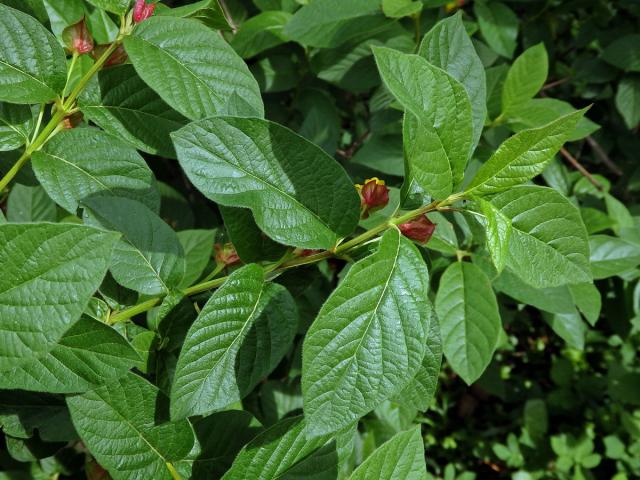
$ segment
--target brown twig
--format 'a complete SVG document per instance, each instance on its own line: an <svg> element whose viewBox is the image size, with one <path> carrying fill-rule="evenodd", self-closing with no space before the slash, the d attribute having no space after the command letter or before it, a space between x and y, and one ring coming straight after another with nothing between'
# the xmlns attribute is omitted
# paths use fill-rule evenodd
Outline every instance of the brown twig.
<svg viewBox="0 0 640 480"><path fill-rule="evenodd" d="M613 162L607 154L602 147L591 135L586 137L586 140L597 156L608 169L613 173L619 176L623 174L622 170Z"/></svg>
<svg viewBox="0 0 640 480"><path fill-rule="evenodd" d="M591 183L599 190L602 191L603 187L601 183L596 180L579 162L574 156L563 147L560 151L563 157Z"/></svg>
<svg viewBox="0 0 640 480"><path fill-rule="evenodd" d="M554 88L555 87L563 84L569 81L571 77L567 77L551 82L550 82L544 85L541 90L543 91Z"/></svg>
<svg viewBox="0 0 640 480"><path fill-rule="evenodd" d="M361 135L357 138L345 149L338 149L336 153L345 159L349 160L353 157L356 152L368 137L371 131L367 130Z"/></svg>

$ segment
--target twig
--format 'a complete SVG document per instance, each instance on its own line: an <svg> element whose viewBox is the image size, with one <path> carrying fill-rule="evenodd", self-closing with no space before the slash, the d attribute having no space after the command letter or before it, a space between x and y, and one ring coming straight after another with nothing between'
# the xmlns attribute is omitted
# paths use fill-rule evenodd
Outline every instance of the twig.
<svg viewBox="0 0 640 480"><path fill-rule="evenodd" d="M219 4L223 11L223 13L232 30L233 34L237 33L238 29L238 27L235 23L227 6L225 0L218 0Z"/></svg>
<svg viewBox="0 0 640 480"><path fill-rule="evenodd" d="M603 187L578 161L575 157L563 147L560 151L563 157L591 183L599 190L602 191Z"/></svg>
<svg viewBox="0 0 640 480"><path fill-rule="evenodd" d="M550 82L544 85L541 90L543 91L554 88L555 87L563 84L569 81L571 77L567 77L551 82Z"/></svg>
<svg viewBox="0 0 640 480"><path fill-rule="evenodd" d="M585 138L587 142L599 158L611 172L619 176L623 174L622 170L613 162L607 154L599 143L590 135Z"/></svg>
<svg viewBox="0 0 640 480"><path fill-rule="evenodd" d="M345 159L349 160L353 157L356 152L368 137L371 131L367 130L350 144L346 149L338 149L336 153Z"/></svg>

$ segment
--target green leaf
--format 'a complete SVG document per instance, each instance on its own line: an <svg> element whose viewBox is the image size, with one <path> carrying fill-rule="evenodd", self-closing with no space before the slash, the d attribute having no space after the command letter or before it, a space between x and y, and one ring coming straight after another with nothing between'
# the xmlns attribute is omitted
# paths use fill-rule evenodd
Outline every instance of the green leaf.
<svg viewBox="0 0 640 480"><path fill-rule="evenodd" d="M473 135L472 150L476 146L481 136L487 113L486 98L486 79L484 67L468 35L462 20L462 14L458 13L437 23L424 37L420 45L419 54L425 58L431 64L444 70L461 83L465 88L471 103L473 122Z"/></svg>
<svg viewBox="0 0 640 480"><path fill-rule="evenodd" d="M173 8L166 7L160 3L155 13L157 15L166 15L175 17L190 18L198 20L210 28L218 30L231 31L231 28L219 0L203 0Z"/></svg>
<svg viewBox="0 0 640 480"><path fill-rule="evenodd" d="M367 480L371 479L382 480L421 480L425 478L426 467L424 449L420 426L416 426L409 430L395 435L372 453L350 476L348 480Z"/></svg>
<svg viewBox="0 0 640 480"><path fill-rule="evenodd" d="M441 278L436 298L436 310L440 323L444 353L452 368L469 385L475 382L489 365L496 347L501 328L501 321L496 298L490 281L481 269L474 264L466 262L455 262L447 268Z"/></svg>
<svg viewBox="0 0 640 480"><path fill-rule="evenodd" d="M171 418L179 418L210 413L240 400L265 376L274 368L289 348L297 329L297 315L295 303L286 289L280 285L265 282L263 268L253 264L235 271L222 286L213 294L188 332L176 368L175 379L171 394Z"/></svg>
<svg viewBox="0 0 640 480"><path fill-rule="evenodd" d="M568 285L571 297L576 306L591 326L595 326L595 324L599 318L602 306L602 300L600 292L596 286L592 283L582 283L578 284Z"/></svg>
<svg viewBox="0 0 640 480"><path fill-rule="evenodd" d="M56 206L43 188L39 186L32 187L19 184L15 184L12 188L7 201L7 218L9 222L18 223L41 222L55 222L57 217Z"/></svg>
<svg viewBox="0 0 640 480"><path fill-rule="evenodd" d="M92 8L85 5L85 20L95 42L100 45L113 42L116 39L119 29L106 11L98 8Z"/></svg>
<svg viewBox="0 0 640 480"><path fill-rule="evenodd" d="M132 0L87 0L92 4L97 7L106 11L120 15L124 15L130 7Z"/></svg>
<svg viewBox="0 0 640 480"><path fill-rule="evenodd" d="M250 210L246 209L219 206L228 236L240 258L245 263L252 263L267 260L277 260L283 256L287 248L273 241L262 232L256 223Z"/></svg>
<svg viewBox="0 0 640 480"><path fill-rule="evenodd" d="M416 409L420 411L426 411L430 406L436 391L438 383L438 377L440 372L442 360L442 343L438 319L433 315L430 322L425 353L421 366L415 376L411 381L396 397L396 402Z"/></svg>
<svg viewBox="0 0 640 480"><path fill-rule="evenodd" d="M509 118L509 127L518 132L522 130L541 127L558 119L563 116L577 111L567 102L550 98L534 98L525 103L520 110L510 113ZM585 117L581 117L574 130L569 135L566 141L570 142L579 140L591 134L600 128L599 125Z"/></svg>
<svg viewBox="0 0 640 480"><path fill-rule="evenodd" d="M445 71L432 65L420 56L403 53L382 47L373 47L374 55L381 75L386 86L404 107L409 112L418 120L416 135L426 135L422 148L428 148L432 159L429 163L424 156L418 156L419 162L413 162L405 167L413 167L440 177L450 175L455 186L462 181L466 164L471 152L473 132L471 105L465 87ZM446 182L438 182L438 190L433 192L428 190L430 182L426 179L421 179L429 184L418 185L436 198L444 198L450 193L452 186L442 187ZM419 182L420 178L414 178L409 170L406 182Z"/></svg>
<svg viewBox="0 0 640 480"><path fill-rule="evenodd" d="M209 119L193 123L172 134L180 164L193 184L209 198L223 205L250 208L259 227L269 236L278 242L303 248L332 248L339 239L348 235L354 230L359 218L359 198L351 181L341 166L319 148L286 128L268 121L252 118L226 118Z"/></svg>
<svg viewBox="0 0 640 480"><path fill-rule="evenodd" d="M8 151L16 149L22 146L29 141L29 136L34 128L34 117L30 106L0 102L0 151Z"/></svg>
<svg viewBox="0 0 640 480"><path fill-rule="evenodd" d="M516 115L523 108L525 104L537 94L544 84L547 78L548 72L548 58L544 43L539 43L524 51L521 55L516 58L509 70L502 91L502 115L507 116L511 116L515 111Z"/></svg>
<svg viewBox="0 0 640 480"><path fill-rule="evenodd" d="M477 18L481 33L488 44L494 51L504 57L511 58L515 50L518 33L519 20L515 13L506 5L502 3L493 1L489 3L482 1L478 1L474 3L474 13Z"/></svg>
<svg viewBox="0 0 640 480"><path fill-rule="evenodd" d="M433 311L426 295L428 287L428 271L417 248L395 228L385 233L376 252L354 264L323 306L304 339L302 382L305 414L310 435L320 435L340 430L372 410L382 401L398 394L416 374L425 356L428 325Z"/></svg>
<svg viewBox="0 0 640 480"><path fill-rule="evenodd" d="M541 173L552 158L560 149L587 110L586 108L564 116L540 128L521 131L503 142L500 146L478 171L466 190L467 193L484 194L496 193L526 182Z"/></svg>
<svg viewBox="0 0 640 480"><path fill-rule="evenodd" d="M129 373L123 377L109 381L104 386L77 396L68 397L67 402L73 423L82 440L91 453L102 466L107 469L114 480L152 479L157 480L170 480L174 477L170 474L167 464L184 458L189 452L194 442L192 426L186 420L162 423L162 419L164 398L157 388L146 380L132 373Z"/></svg>
<svg viewBox="0 0 640 480"><path fill-rule="evenodd" d="M619 83L615 98L615 104L618 111L622 116L627 127L631 129L635 128L640 122L640 75L626 75Z"/></svg>
<svg viewBox="0 0 640 480"><path fill-rule="evenodd" d="M482 199L478 199L481 210L486 219L485 225L487 241L487 246L495 267L498 273L502 272L506 264L509 248L509 243L512 227L511 220L499 211L494 205L487 201Z"/></svg>
<svg viewBox="0 0 640 480"><path fill-rule="evenodd" d="M504 215L512 220L512 228L507 259L507 266L527 283L538 288L552 287L568 284L591 282L591 270L589 264L589 247L586 231L578 210L571 202L553 189L535 186L519 186L494 197L491 201Z"/></svg>
<svg viewBox="0 0 640 480"><path fill-rule="evenodd" d="M184 253L175 232L158 216L141 203L125 198L104 196L85 200L85 222L122 233L122 237L115 247L110 271L116 281L123 286L148 295L166 294L181 283L185 268Z"/></svg>
<svg viewBox="0 0 640 480"><path fill-rule="evenodd" d="M608 63L626 71L640 72L640 34L630 34L617 39L610 43L601 54L601 58Z"/></svg>
<svg viewBox="0 0 640 480"><path fill-rule="evenodd" d="M199 279L207 266L212 256L215 233L211 230L184 230L177 233L178 239L183 249L185 258L185 274L180 286L185 288L190 286Z"/></svg>
<svg viewBox="0 0 640 480"><path fill-rule="evenodd" d="M41 354L6 372L0 378L0 388L39 391L54 393L72 393L83 392L110 379L122 376L140 360L138 355L125 338L104 323L84 317L69 328L51 351Z"/></svg>
<svg viewBox="0 0 640 480"><path fill-rule="evenodd" d="M267 11L259 14L249 19L242 24L234 36L231 41L231 45L238 54L244 58L250 58L264 51L286 42L287 38L283 32L284 27L291 18L291 14L287 12L277 11Z"/></svg>
<svg viewBox="0 0 640 480"><path fill-rule="evenodd" d="M66 63L64 51L54 36L32 17L10 7L0 4L0 60L0 101L25 104L49 102L61 93L66 81Z"/></svg>
<svg viewBox="0 0 640 480"><path fill-rule="evenodd" d="M417 15L421 12L423 5L421 1L405 0L382 0L382 8L383 12L387 17L394 18L400 18Z"/></svg>
<svg viewBox="0 0 640 480"><path fill-rule="evenodd" d="M368 0L315 0L301 8L296 12L285 28L284 33L289 39L310 47L329 48L336 47L363 34L379 29L387 24L387 19L381 14L380 2Z"/></svg>
<svg viewBox="0 0 640 480"><path fill-rule="evenodd" d="M583 350L585 343L585 337L588 329L578 312L576 311L569 313L555 314L546 318L547 322L555 333L559 336L572 348Z"/></svg>
<svg viewBox="0 0 640 480"><path fill-rule="evenodd" d="M43 223L39 224L0 224L0 262L3 271L0 282L0 371L17 367L36 355L47 352L56 344L68 327L78 319L101 282L106 272L117 235L80 225Z"/></svg>
<svg viewBox="0 0 640 480"><path fill-rule="evenodd" d="M640 245L624 239L605 235L594 235L589 238L589 242L591 253L590 261L594 279L602 279L621 274L637 267L640 263Z"/></svg>
<svg viewBox="0 0 640 480"><path fill-rule="evenodd" d="M159 208L160 199L154 176L142 157L133 148L108 134L93 128L79 128L65 131L52 138L41 151L34 152L32 164L36 177L52 199L70 213L75 214L80 204L87 199L101 195L110 195L124 197L140 201L156 212Z"/></svg>
<svg viewBox="0 0 640 480"><path fill-rule="evenodd" d="M264 112L258 84L249 71L248 67L219 34L195 20L170 17L158 16L146 20L137 26L132 35L124 39L125 48L139 76L173 108L192 120L223 114L234 115L249 111L256 116L263 116Z"/></svg>
<svg viewBox="0 0 640 480"><path fill-rule="evenodd" d="M303 416L285 418L270 428L259 434L241 450L230 469L222 478L226 480L270 480L284 477L289 469L324 445L330 437L328 435L310 437L308 429Z"/></svg>
<svg viewBox="0 0 640 480"><path fill-rule="evenodd" d="M137 149L153 154L175 159L175 152L169 134L188 123L187 119L167 105L136 73L132 65L123 65L102 70L99 75L79 99L81 110L88 119L109 133L124 140Z"/></svg>

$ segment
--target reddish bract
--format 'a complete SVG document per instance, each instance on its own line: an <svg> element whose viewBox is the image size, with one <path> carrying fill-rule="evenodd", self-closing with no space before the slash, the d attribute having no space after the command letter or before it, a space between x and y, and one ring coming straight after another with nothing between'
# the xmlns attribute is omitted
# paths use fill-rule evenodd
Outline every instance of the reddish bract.
<svg viewBox="0 0 640 480"><path fill-rule="evenodd" d="M133 12L133 19L135 23L139 23L152 16L156 7L156 3L147 3L146 0L136 0Z"/></svg>
<svg viewBox="0 0 640 480"><path fill-rule="evenodd" d="M364 219L368 218L370 214L385 207L389 201L389 188L386 187L384 181L374 177L365 181L363 186L358 184L356 186L361 199L361 215Z"/></svg>
<svg viewBox="0 0 640 480"><path fill-rule="evenodd" d="M91 52L94 48L94 41L86 25L84 18L81 21L66 28L63 33L63 40L69 50L79 54L83 54Z"/></svg>
<svg viewBox="0 0 640 480"><path fill-rule="evenodd" d="M240 262L240 258L237 253L232 243L227 243L223 245L217 243L214 245L215 253L215 259L217 263L221 263L227 266L229 266Z"/></svg>
<svg viewBox="0 0 640 480"><path fill-rule="evenodd" d="M429 241L435 231L436 225L432 222L424 215L417 219L398 225L398 227L403 235L420 243L425 243Z"/></svg>

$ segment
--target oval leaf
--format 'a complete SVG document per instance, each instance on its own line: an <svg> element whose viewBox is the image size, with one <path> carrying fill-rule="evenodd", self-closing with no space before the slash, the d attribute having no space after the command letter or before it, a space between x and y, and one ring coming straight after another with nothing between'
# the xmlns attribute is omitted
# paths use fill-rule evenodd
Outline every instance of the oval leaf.
<svg viewBox="0 0 640 480"><path fill-rule="evenodd" d="M2 268L0 279L0 371L13 368L29 360L38 354L46 353L56 344L68 327L78 319L101 282L107 270L117 235L81 225L44 223L40 224L0 224L0 264Z"/></svg>
<svg viewBox="0 0 640 480"><path fill-rule="evenodd" d="M234 272L219 290L213 294L188 332L178 360L171 395L171 413L173 418L207 414L240 400L265 376L274 368L288 349L297 329L297 316L295 303L286 289L280 285L265 282L263 269L256 265L248 265Z"/></svg>
<svg viewBox="0 0 640 480"><path fill-rule="evenodd" d="M481 269L472 263L464 262L456 262L448 267L441 278L436 299L436 309L441 328L444 354L454 370L469 385L477 380L489 364L495 350L501 326L501 322L496 298L490 281Z"/></svg>
<svg viewBox="0 0 640 480"><path fill-rule="evenodd" d="M196 20L180 18L158 16L146 20L136 27L132 36L126 37L124 43L127 52L138 74L151 87L173 108L187 117L194 120L218 114L236 115L251 112L255 116L264 116L264 110L258 85L247 66L219 34Z"/></svg>
<svg viewBox="0 0 640 480"><path fill-rule="evenodd" d="M130 198L142 202L154 211L159 211L160 197L153 174L142 157L131 147L108 134L93 128L81 128L64 131L50 140L42 150L33 154L33 167L36 177L52 199L70 213L75 214L79 206L85 199L100 194Z"/></svg>
<svg viewBox="0 0 640 480"><path fill-rule="evenodd" d="M305 413L310 434L319 435L337 431L363 416L384 400L396 395L413 377L421 366L425 353L427 331L432 312L426 294L428 287L428 271L416 247L401 235L397 229L392 229L382 237L378 251L353 265L344 279L323 306L305 338L303 348L303 370L302 381Z"/></svg>
<svg viewBox="0 0 640 480"><path fill-rule="evenodd" d="M180 164L193 184L209 198L223 205L250 208L259 227L275 241L302 248L331 249L339 239L351 233L356 227L359 216L359 198L351 181L342 167L318 147L278 124L260 119L223 117L195 122L172 134Z"/></svg>
<svg viewBox="0 0 640 480"><path fill-rule="evenodd" d="M535 186L519 186L494 197L491 201L504 215L512 220L512 228L506 265L524 281L537 288L553 287L568 284L591 282L591 269L589 263L589 247L586 230L578 209L568 200L553 189Z"/></svg>
<svg viewBox="0 0 640 480"><path fill-rule="evenodd" d="M32 17L5 5L0 4L0 81L0 101L7 101L13 103L42 103L51 101L62 92L66 81L66 59L64 51L54 36Z"/></svg>

